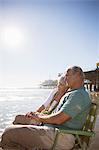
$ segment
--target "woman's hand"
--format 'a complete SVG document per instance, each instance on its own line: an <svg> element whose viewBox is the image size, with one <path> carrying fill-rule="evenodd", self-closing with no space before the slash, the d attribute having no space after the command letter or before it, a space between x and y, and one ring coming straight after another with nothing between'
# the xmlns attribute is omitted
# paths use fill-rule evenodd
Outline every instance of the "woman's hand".
<svg viewBox="0 0 99 150"><path fill-rule="evenodd" d="M28 112L28 114L27 112L25 116L27 117L31 117L34 113L35 112Z"/></svg>
<svg viewBox="0 0 99 150"><path fill-rule="evenodd" d="M35 112L28 112L25 116L29 118L34 120L39 121L39 114L41 113Z"/></svg>

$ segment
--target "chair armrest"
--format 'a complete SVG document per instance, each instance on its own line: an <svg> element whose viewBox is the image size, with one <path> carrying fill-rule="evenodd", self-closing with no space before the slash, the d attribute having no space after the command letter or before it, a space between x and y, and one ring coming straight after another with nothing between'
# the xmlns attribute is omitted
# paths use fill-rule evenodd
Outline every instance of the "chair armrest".
<svg viewBox="0 0 99 150"><path fill-rule="evenodd" d="M76 135L80 135L84 136L82 135L87 136L95 136L95 132L91 131L87 131L77 130L68 130L66 129L62 130L64 129L59 129L58 132L63 133L72 134Z"/></svg>

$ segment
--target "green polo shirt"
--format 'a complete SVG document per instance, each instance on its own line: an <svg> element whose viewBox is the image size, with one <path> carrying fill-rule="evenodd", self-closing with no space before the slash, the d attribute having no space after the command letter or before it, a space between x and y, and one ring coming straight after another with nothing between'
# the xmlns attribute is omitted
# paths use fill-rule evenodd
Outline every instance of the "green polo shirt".
<svg viewBox="0 0 99 150"><path fill-rule="evenodd" d="M64 128L75 129L81 129L86 119L86 117L88 113L90 108L91 102L89 95L85 89L84 87L80 87L82 88L72 90L64 95L60 101L58 106L57 107L57 111L60 111L65 113L69 115L72 118L69 120L64 122L63 124L59 125L51 125L51 127L63 128L64 130Z"/></svg>

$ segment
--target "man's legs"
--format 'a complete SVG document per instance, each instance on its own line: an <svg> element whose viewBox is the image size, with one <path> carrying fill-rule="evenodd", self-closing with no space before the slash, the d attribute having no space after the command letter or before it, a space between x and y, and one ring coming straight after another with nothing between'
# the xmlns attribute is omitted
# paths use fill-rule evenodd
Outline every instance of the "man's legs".
<svg viewBox="0 0 99 150"><path fill-rule="evenodd" d="M27 149L27 150L37 147L38 149L38 147L46 149L50 149L52 147L55 136L55 133L53 128L49 128L44 126L40 126L26 125L14 125L6 129L2 136L1 142L1 146L4 148L14 148L16 147L21 150L23 148L24 150ZM45 139L46 139L46 141L42 140Z"/></svg>
<svg viewBox="0 0 99 150"><path fill-rule="evenodd" d="M2 136L1 145L4 148L13 148L11 149L17 148L19 150L32 150L34 148L51 149L52 146L54 141L55 137L57 130L56 132L53 128L45 127L47 126L42 126L24 125L14 125L6 129ZM73 135L67 135L69 134L63 135L64 134L60 135L59 135L55 150L69 150L73 147L74 143L75 140Z"/></svg>
<svg viewBox="0 0 99 150"><path fill-rule="evenodd" d="M13 122L14 125L19 125L17 124L26 125L39 125L40 123L32 119L32 120L24 115L17 115L15 118L15 120Z"/></svg>

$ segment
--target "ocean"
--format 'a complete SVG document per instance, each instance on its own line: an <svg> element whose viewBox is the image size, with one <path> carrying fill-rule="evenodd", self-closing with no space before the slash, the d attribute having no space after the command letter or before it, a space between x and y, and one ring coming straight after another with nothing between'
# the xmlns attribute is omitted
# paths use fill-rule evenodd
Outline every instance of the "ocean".
<svg viewBox="0 0 99 150"><path fill-rule="evenodd" d="M47 97L51 91L51 89L47 89L31 88L0 88L0 136L4 130L7 126L11 125L14 119L17 114L24 114L31 111L35 111L37 107L38 108L41 104L43 104Z"/></svg>

